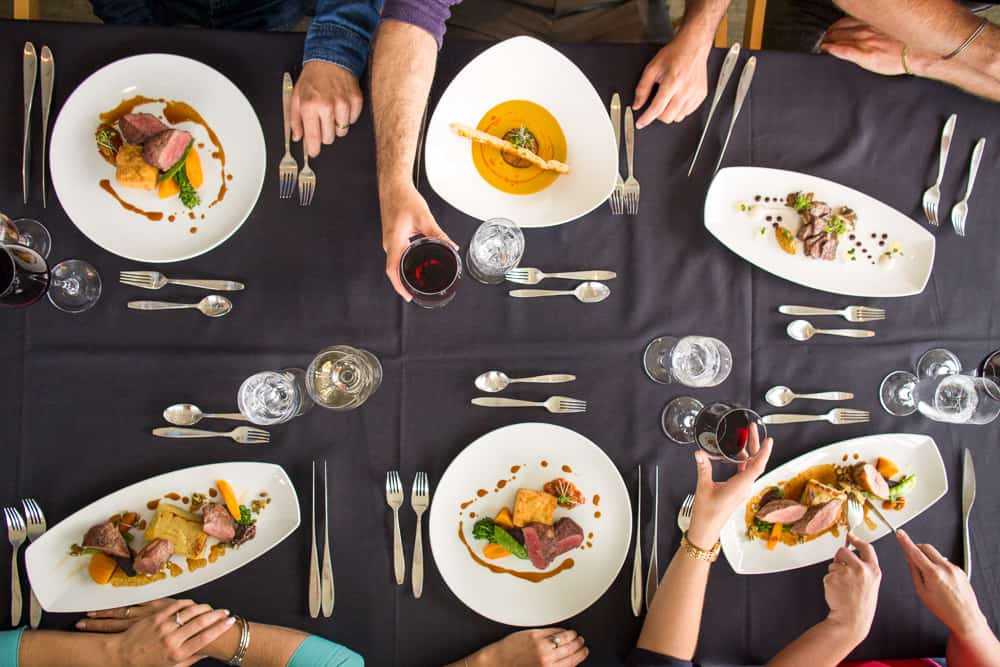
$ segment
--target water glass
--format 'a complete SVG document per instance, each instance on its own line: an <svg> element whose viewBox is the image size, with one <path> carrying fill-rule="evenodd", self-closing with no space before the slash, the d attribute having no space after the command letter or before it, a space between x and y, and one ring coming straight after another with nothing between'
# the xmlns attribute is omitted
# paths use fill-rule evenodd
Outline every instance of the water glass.
<svg viewBox="0 0 1000 667"><path fill-rule="evenodd" d="M334 410L352 410L363 404L380 386L382 379L382 367L377 357L365 350L343 345L338 345L325 348L311 362L306 372L306 388L312 400L322 407Z"/></svg>
<svg viewBox="0 0 1000 667"><path fill-rule="evenodd" d="M962 366L960 361L956 354L944 348L935 348L927 351L917 360L916 368L918 377L923 378L928 378L958 373L962 372Z"/></svg>
<svg viewBox="0 0 1000 667"><path fill-rule="evenodd" d="M712 387L721 384L729 375L732 369L733 361L731 350L722 341L716 338L700 336L687 336L682 338L664 337L656 338L648 345L644 354L644 367L648 376L656 382L664 384L675 382L691 387Z"/></svg>
<svg viewBox="0 0 1000 667"><path fill-rule="evenodd" d="M957 373L918 378L915 374L904 371L895 371L886 376L880 387L880 400L885 410L894 416L905 416L918 411L931 420L945 423L982 425L993 422L1000 413L1000 387L990 378L973 376Z"/></svg>
<svg viewBox="0 0 1000 667"><path fill-rule="evenodd" d="M518 225L510 220L502 218L493 218L482 223L476 231L468 247L466 265L469 275L479 282L486 284L498 284L504 281L506 273L518 265L525 249L525 240L522 232Z"/></svg>
<svg viewBox="0 0 1000 667"><path fill-rule="evenodd" d="M240 412L253 423L259 425L268 425L284 423L308 411L314 405L306 389L305 370L298 368L289 368L279 371L266 371L254 374L243 382L239 390L237 400Z"/></svg>

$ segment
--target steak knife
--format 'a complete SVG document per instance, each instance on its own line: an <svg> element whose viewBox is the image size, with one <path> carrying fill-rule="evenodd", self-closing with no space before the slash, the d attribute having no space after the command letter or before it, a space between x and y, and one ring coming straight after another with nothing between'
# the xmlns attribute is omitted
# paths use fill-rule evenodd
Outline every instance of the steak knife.
<svg viewBox="0 0 1000 667"><path fill-rule="evenodd" d="M964 554L964 571L971 580L972 557L969 527L969 518L976 494L976 484L974 467L971 452L967 447L964 451L962 490L963 532Z"/></svg>
<svg viewBox="0 0 1000 667"><path fill-rule="evenodd" d="M30 147L30 125L32 104L37 74L37 57L34 45L30 41L24 44L23 57L24 118L23 126L24 128L22 154L22 179L23 203L27 205L29 193Z"/></svg>
<svg viewBox="0 0 1000 667"><path fill-rule="evenodd" d="M46 157L47 131L51 106L54 81L54 57L48 46L43 46L41 52L41 93L42 115L41 174L42 201L44 209L47 205L46 184L46 177L47 161Z"/></svg>

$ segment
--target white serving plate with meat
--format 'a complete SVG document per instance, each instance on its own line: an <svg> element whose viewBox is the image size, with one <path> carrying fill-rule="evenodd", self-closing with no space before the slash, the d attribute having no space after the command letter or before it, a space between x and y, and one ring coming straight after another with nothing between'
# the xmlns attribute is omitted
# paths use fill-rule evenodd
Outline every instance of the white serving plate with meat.
<svg viewBox="0 0 1000 667"><path fill-rule="evenodd" d="M425 163L428 181L437 194L454 207L478 220L500 217L509 218L522 227L546 227L573 221L587 214L606 200L614 188L618 164L618 152L606 105L582 71L561 53L537 39L521 36L503 41L478 55L459 72L442 95L430 119L426 132ZM454 121L474 127L491 107L508 100L528 100L544 107L558 120L567 142L567 161L572 170L541 191L526 195L508 194L493 187L480 176L474 165L469 140L456 135L448 126Z"/></svg>
<svg viewBox="0 0 1000 667"><path fill-rule="evenodd" d="M169 54L145 54L116 61L95 72L80 84L65 102L53 126L49 159L53 187L66 214L85 236L107 251L138 262L155 263L179 261L200 255L222 244L240 228L254 208L264 182L266 155L263 133L257 115L247 98L229 79L211 67L191 59ZM222 184L219 162L211 157L213 146L204 127L191 121L172 126L192 133L195 144L205 144L200 151L205 180L198 191L203 203L194 209L194 220L176 197L161 201L156 193L124 188L115 184L115 168L100 157L94 143L99 114L136 95L186 102L191 105L217 134L225 152L228 191L219 203L210 207ZM125 209L98 185L100 179L109 179L123 199L144 210L164 213L163 220L153 221ZM160 114L164 104L152 103L137 107L134 112Z"/></svg>
<svg viewBox="0 0 1000 667"><path fill-rule="evenodd" d="M867 436L835 443L812 451L782 465L763 476L754 483L752 497L762 492L765 488L790 479L811 467L824 464L846 465L860 461L874 462L880 456L889 457L900 469L900 474L917 474L916 487L907 494L905 508L898 510L881 510L897 529L919 515L948 492L947 474L935 441L927 435L898 433ZM832 558L844 541L843 528L839 538L827 533L805 543L794 546L778 544L773 551L768 551L766 540L757 539L751 540L746 536L745 507L745 502L733 513L723 530L721 537L722 549L732 568L739 574L761 574L785 571L823 562ZM869 511L869 517L877 526L873 531L863 521L853 532L862 539L872 543L891 532L877 516Z"/></svg>
<svg viewBox="0 0 1000 667"><path fill-rule="evenodd" d="M429 530L431 550L441 576L455 595L473 611L494 621L516 626L543 626L557 623L587 609L606 592L620 571L626 557L631 537L632 511L626 486L613 462L596 444L572 430L548 424L524 423L497 429L472 442L452 461L434 491ZM511 509L517 487L541 490L544 483L561 476L575 483L586 498L586 503L571 509L558 508L554 518L569 517L579 524L586 536L593 532L592 548L572 550L556 558L545 570L536 570L530 562L512 556L487 562L509 569L532 573L556 570L568 557L574 560L573 567L537 584L505 573L494 573L474 561L458 537L459 521L470 548L481 557L484 541L474 539L471 532L476 519L495 515L503 505ZM496 493L497 481L517 477ZM460 505L472 499L478 499L463 510ZM488 492L482 497L476 496L479 488ZM595 494L601 496L597 505L592 502ZM511 473L512 466L521 466L516 473ZM562 471L565 464L572 472Z"/></svg>
<svg viewBox="0 0 1000 667"><path fill-rule="evenodd" d="M261 556L281 542L299 526L300 516L297 495L284 469L278 465L253 462L232 462L192 467L157 476L127 487L94 502L54 525L28 547L25 553L25 563L32 589L44 609L50 612L79 612L137 604L164 597L174 596L222 577ZM273 500L257 517L257 530L255 538L236 549L227 549L225 556L193 572L188 571L183 557L173 556L171 560L185 569L182 574L138 587L118 587L96 584L88 575L89 556L69 556L70 545L80 544L87 529L123 511L134 511L147 520L153 515L146 502L172 492L183 494L214 488L217 479L227 479L233 486L241 503L247 505L263 491ZM141 531L138 532L133 548L142 547ZM209 538L209 546L217 541Z"/></svg>
<svg viewBox="0 0 1000 667"><path fill-rule="evenodd" d="M706 198L704 216L706 229L732 251L763 270L804 286L837 294L865 297L902 297L921 293L929 279L934 261L936 242L933 235L905 215L872 197L837 183L810 175L785 170L751 167L732 167L721 170L712 182ZM803 254L801 242L797 255L791 255L783 251L776 242L770 222L761 221L737 209L740 202L754 203L755 195L783 198L794 191L815 192L815 198L836 207L845 205L856 211L858 220L856 234L871 253L877 253L897 244L901 252L888 267L877 262L874 266L859 252L859 260L851 261L842 253L832 261L809 258ZM872 233L887 235L887 245L881 246L871 240ZM793 233L797 231L798 221L784 220ZM840 244L841 251L854 244L842 237ZM766 233L761 238L760 229L766 226Z"/></svg>

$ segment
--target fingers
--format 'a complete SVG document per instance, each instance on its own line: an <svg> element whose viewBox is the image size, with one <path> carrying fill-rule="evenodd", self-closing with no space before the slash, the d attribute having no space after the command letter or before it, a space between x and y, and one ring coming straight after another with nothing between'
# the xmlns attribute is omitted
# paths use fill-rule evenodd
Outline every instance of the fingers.
<svg viewBox="0 0 1000 667"><path fill-rule="evenodd" d="M303 148L310 157L315 157L319 154L321 143L324 139L322 122L320 116L315 107L310 106L302 110L303 142Z"/></svg>
<svg viewBox="0 0 1000 667"><path fill-rule="evenodd" d="M915 588L919 593L924 587L926 582L922 573L913 563L908 560L906 562Z"/></svg>
<svg viewBox="0 0 1000 667"><path fill-rule="evenodd" d="M858 556L853 552L845 547L839 547L833 559L846 566L861 566L862 562Z"/></svg>
<svg viewBox="0 0 1000 667"><path fill-rule="evenodd" d="M565 658L557 663L558 667L573 667L583 663L589 655L589 649L585 646L567 658Z"/></svg>
<svg viewBox="0 0 1000 667"><path fill-rule="evenodd" d="M642 108L648 99L652 91L653 86L656 82L660 74L659 69L648 65L644 70L639 82L634 92L633 109L637 111Z"/></svg>
<svg viewBox="0 0 1000 667"><path fill-rule="evenodd" d="M711 461L706 453L700 449L693 454L696 460L697 477L696 488L696 495L699 488L708 489L713 483Z"/></svg>
<svg viewBox="0 0 1000 667"><path fill-rule="evenodd" d="M111 633L122 632L130 628L136 619L91 618L93 619L80 619L75 625L76 628L82 631L106 633Z"/></svg>
<svg viewBox="0 0 1000 667"><path fill-rule="evenodd" d="M946 558L931 544L922 543L917 545L917 548L924 553L929 560L937 566L946 567L951 567L952 563Z"/></svg>
<svg viewBox="0 0 1000 667"><path fill-rule="evenodd" d="M849 542L857 549L860 559L864 562L870 565L878 566L878 559L875 551L871 544L857 537L850 532L847 537Z"/></svg>
<svg viewBox="0 0 1000 667"><path fill-rule="evenodd" d="M675 94L675 82L667 83L660 80L657 92L649 106L640 116L636 121L636 128L641 129L647 126L654 120L661 116Z"/></svg>
<svg viewBox="0 0 1000 667"><path fill-rule="evenodd" d="M405 246L393 248L390 252L387 252L386 271L386 275L397 294L407 302L412 301L412 296L404 286L401 279L399 266L403 250Z"/></svg>
<svg viewBox="0 0 1000 667"><path fill-rule="evenodd" d="M556 665L575 665L580 663L586 656L587 650L585 646L585 639L581 636L577 636L570 642L557 648L553 653L553 657Z"/></svg>
<svg viewBox="0 0 1000 667"><path fill-rule="evenodd" d="M855 47L839 44L833 44L825 43L820 46L820 50L833 56L846 61L855 62L861 58L861 51Z"/></svg>
<svg viewBox="0 0 1000 667"><path fill-rule="evenodd" d="M199 615L189 621L185 621L183 625L179 626L172 634L182 641L190 639L202 631L217 623L223 622L227 621L230 617L228 610L214 610ZM200 649L204 645L189 649L188 654L192 653Z"/></svg>
<svg viewBox="0 0 1000 667"><path fill-rule="evenodd" d="M359 91L358 94L353 94L349 97L348 104L349 117L347 123L352 124L357 122L361 114L363 107L363 99Z"/></svg>
<svg viewBox="0 0 1000 667"><path fill-rule="evenodd" d="M291 139L297 142L301 140L303 135L303 124L300 111L300 99L297 88L293 93L291 100L289 115L291 131Z"/></svg>
<svg viewBox="0 0 1000 667"><path fill-rule="evenodd" d="M198 604L186 608L179 612L178 612L177 616L180 620L182 624L186 625L205 614L214 611L213 607L207 604Z"/></svg>
<svg viewBox="0 0 1000 667"><path fill-rule="evenodd" d="M158 619L162 620L172 617L177 613L195 604L192 600L188 599L183 600L172 600L171 603L163 606L157 611L156 615Z"/></svg>
<svg viewBox="0 0 1000 667"><path fill-rule="evenodd" d="M337 137L341 137L346 136L352 122L351 117L351 108L347 101L339 99L334 103L333 118L335 125L335 132Z"/></svg>
<svg viewBox="0 0 1000 667"><path fill-rule="evenodd" d="M545 636L545 640L552 644L555 647L558 640L558 646L562 646L572 641L578 637L577 631L571 630L560 630L556 632L553 632Z"/></svg>
<svg viewBox="0 0 1000 667"><path fill-rule="evenodd" d="M904 530L900 529L896 534L898 540L902 548L905 557L908 563L922 572L932 569L933 565L928 556L915 545L909 536Z"/></svg>

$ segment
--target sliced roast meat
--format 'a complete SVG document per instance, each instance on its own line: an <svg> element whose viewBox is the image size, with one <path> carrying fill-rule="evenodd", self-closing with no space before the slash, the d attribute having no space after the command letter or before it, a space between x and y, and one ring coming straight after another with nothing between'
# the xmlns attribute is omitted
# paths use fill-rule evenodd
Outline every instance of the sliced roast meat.
<svg viewBox="0 0 1000 667"><path fill-rule="evenodd" d="M236 526L235 535L230 543L232 546L237 547L253 539L256 534L256 524L240 524Z"/></svg>
<svg viewBox="0 0 1000 667"><path fill-rule="evenodd" d="M584 537L583 529L574 521L568 517L564 517L554 524L554 538L552 558L556 557L578 547L582 544Z"/></svg>
<svg viewBox="0 0 1000 667"><path fill-rule="evenodd" d="M208 535L217 539L221 542L228 543L234 538L236 531L236 524L226 507L220 504L214 503L204 505L202 512L202 530Z"/></svg>
<svg viewBox="0 0 1000 667"><path fill-rule="evenodd" d="M854 465L852 469L852 476L854 481L859 487L878 498L884 500L888 500L890 491L889 485L875 467L869 463L861 462Z"/></svg>
<svg viewBox="0 0 1000 667"><path fill-rule="evenodd" d="M810 508L793 500L781 499L777 499L769 502L761 507L756 514L756 518L769 523L793 524L802 518Z"/></svg>
<svg viewBox="0 0 1000 667"><path fill-rule="evenodd" d="M822 201L814 201L808 211L808 215L813 219L828 219L832 217L832 209L828 204Z"/></svg>
<svg viewBox="0 0 1000 667"><path fill-rule="evenodd" d="M827 234L825 240L822 241L820 248L820 259L830 261L836 258L838 243L838 239L836 235L832 234Z"/></svg>
<svg viewBox="0 0 1000 667"><path fill-rule="evenodd" d="M824 242L824 238L823 235L816 235L805 240L804 243L805 254L809 257L814 258L820 258L822 254L822 246Z"/></svg>
<svg viewBox="0 0 1000 667"><path fill-rule="evenodd" d="M829 529L839 521L842 513L843 499L834 499L823 504L811 506L801 519L792 525L791 530L795 534L807 536L817 535Z"/></svg>
<svg viewBox="0 0 1000 667"><path fill-rule="evenodd" d="M157 135L170 128L154 115L147 113L130 113L121 117L118 122L119 129L126 142L132 144L142 144L148 139Z"/></svg>
<svg viewBox="0 0 1000 667"><path fill-rule="evenodd" d="M127 544L116 526L110 521L91 527L85 534L82 545L85 548L95 549L108 555L126 557L130 555Z"/></svg>
<svg viewBox="0 0 1000 667"><path fill-rule="evenodd" d="M764 495L760 498L758 506L762 508L770 502L774 500L784 499L783 493L779 487L770 487Z"/></svg>
<svg viewBox="0 0 1000 667"><path fill-rule="evenodd" d="M148 575L153 575L163 569L170 557L174 552L173 544L169 540L161 538L156 538L144 546L136 556L133 562L134 569L138 573Z"/></svg>
<svg viewBox="0 0 1000 667"><path fill-rule="evenodd" d="M174 129L168 129L147 140L143 145L143 158L149 164L161 170L167 170L181 158L192 141L192 136L186 131Z"/></svg>
<svg viewBox="0 0 1000 667"><path fill-rule="evenodd" d="M545 569L551 560L548 554L555 537L554 527L535 522L522 527L522 532L524 539L524 546L533 565L538 569Z"/></svg>

